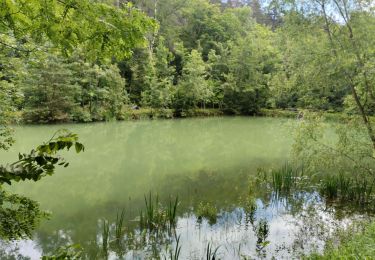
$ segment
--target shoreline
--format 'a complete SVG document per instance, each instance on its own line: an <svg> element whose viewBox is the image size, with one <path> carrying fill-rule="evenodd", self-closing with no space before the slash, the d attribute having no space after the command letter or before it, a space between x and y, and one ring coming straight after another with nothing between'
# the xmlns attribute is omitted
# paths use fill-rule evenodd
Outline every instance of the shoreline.
<svg viewBox="0 0 375 260"><path fill-rule="evenodd" d="M154 120L164 119L169 120L174 119L216 117L233 117L237 116L252 117L264 117L287 118L297 118L300 113L310 112L313 113L320 113L326 120L333 121L342 119L343 116L347 116L356 117L356 115L347 115L342 112L316 111L311 111L304 109L261 109L257 114L251 115L231 113L225 113L223 110L210 108L206 109L200 109L200 108L183 111L178 117L173 109L161 109L141 108L136 110L127 109L115 118L104 119L100 120L89 120L85 121L81 120L67 120L55 121L33 122L29 122L22 120L22 113L17 114L19 119L11 123L10 125L48 125L71 124L85 124L116 121L131 121ZM375 120L375 117L371 116L371 120Z"/></svg>

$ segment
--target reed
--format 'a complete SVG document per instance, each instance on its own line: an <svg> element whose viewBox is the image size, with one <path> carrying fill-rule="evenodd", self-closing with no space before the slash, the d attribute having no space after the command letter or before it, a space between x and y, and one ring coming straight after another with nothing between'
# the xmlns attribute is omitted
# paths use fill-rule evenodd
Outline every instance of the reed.
<svg viewBox="0 0 375 260"><path fill-rule="evenodd" d="M123 237L124 233L123 223L124 223L125 212L123 209L122 212L119 214L118 212L117 214L115 226L115 235L116 241L120 242Z"/></svg>
<svg viewBox="0 0 375 260"><path fill-rule="evenodd" d="M176 240L176 245L174 251L171 250L170 253L170 260L178 260L180 256L181 251L180 240L180 236L178 236Z"/></svg>
<svg viewBox="0 0 375 260"><path fill-rule="evenodd" d="M178 196L174 200L170 197L166 207L159 203L159 199L157 195L154 199L150 192L149 195L144 197L145 199L145 211L140 211L140 218L139 225L141 230L146 229L150 231L154 231L165 230L171 231L176 226L177 222L177 211L179 202Z"/></svg>
<svg viewBox="0 0 375 260"><path fill-rule="evenodd" d="M145 224L148 229L152 230L154 227L156 222L155 221L155 214L154 216L155 210L151 192L149 194L148 200L146 195L144 196L146 209L145 214ZM158 202L158 196L156 196L156 202L155 204L157 208Z"/></svg>
<svg viewBox="0 0 375 260"><path fill-rule="evenodd" d="M348 197L348 194L349 196L352 185L352 180L351 178L347 178L343 173L340 173L338 177L339 187L340 191L340 195L343 197Z"/></svg>
<svg viewBox="0 0 375 260"><path fill-rule="evenodd" d="M218 211L216 206L213 205L208 202L206 203L200 202L195 212L198 218L198 222L201 222L203 218L207 219L210 225L212 225L216 223L218 215Z"/></svg>
<svg viewBox="0 0 375 260"><path fill-rule="evenodd" d="M332 175L324 177L321 181L320 192L329 199L336 199L340 200L344 202L349 201L353 202L357 204L363 204L368 203L371 201L373 193L374 182L368 179L368 178L356 176L356 177L349 176L342 173L338 175Z"/></svg>
<svg viewBox="0 0 375 260"><path fill-rule="evenodd" d="M207 244L206 253L206 260L213 260L217 259L217 252L219 248L220 247L216 247L214 250L211 244L209 243Z"/></svg>
<svg viewBox="0 0 375 260"><path fill-rule="evenodd" d="M270 232L270 228L268 223L266 219L261 219L258 224L256 228L255 226L255 233L257 237L256 250L259 252L263 250L269 243L267 240L268 237Z"/></svg>
<svg viewBox="0 0 375 260"><path fill-rule="evenodd" d="M321 193L323 193L326 197L330 199L334 199L338 197L338 196L340 181L336 176L326 176L322 181L321 189Z"/></svg>
<svg viewBox="0 0 375 260"><path fill-rule="evenodd" d="M273 189L277 192L289 192L292 188L296 186L297 184L298 179L303 176L303 168L299 169L300 168L293 168L290 164L286 163L280 168L275 170L271 171Z"/></svg>
<svg viewBox="0 0 375 260"><path fill-rule="evenodd" d="M109 241L110 231L110 226L108 221L107 220L103 220L102 240L102 249L105 256L108 256Z"/></svg>
<svg viewBox="0 0 375 260"><path fill-rule="evenodd" d="M170 198L167 211L167 217L169 224L170 227L175 227L177 223L176 224L177 214L177 208L179 203L178 198L178 196L177 196L174 201L173 203L171 198Z"/></svg>
<svg viewBox="0 0 375 260"><path fill-rule="evenodd" d="M360 204L368 203L371 199L371 197L373 189L373 182L369 182L369 181L365 179L359 180L361 179L356 179L353 186L352 191L354 201Z"/></svg>

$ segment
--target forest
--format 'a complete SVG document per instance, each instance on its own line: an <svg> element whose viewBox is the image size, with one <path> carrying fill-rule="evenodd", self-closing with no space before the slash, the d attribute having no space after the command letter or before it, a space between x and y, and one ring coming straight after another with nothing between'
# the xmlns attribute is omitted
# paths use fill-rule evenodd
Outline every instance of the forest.
<svg viewBox="0 0 375 260"><path fill-rule="evenodd" d="M340 259L344 257L363 259L374 257L375 232L372 217L375 210L375 63L375 2L370 0L49 0L0 0L0 151L0 257L9 257L13 241L30 240L41 245L45 259L202 259L192 253L204 251L205 259L267 259L273 257L292 257L311 259ZM82 185L103 186L103 197L81 194L88 220L83 222L83 215L75 215L70 219L78 219L75 228L65 226L70 220L63 214L56 216L60 226L39 226L49 214L42 207L60 210L38 191L21 184L27 181L38 181L59 171L45 187L52 192L59 189L52 182L71 169L72 173L90 176L89 171L103 171L84 180L68 175L74 184L59 179L62 186L79 191ZM280 237L272 238L273 221L266 218L273 204L285 204L283 209L297 222L307 224L296 219L296 215L310 214L310 218L329 213L321 208L332 208L331 223L321 221L323 249L313 244L299 251L276 254ZM253 227L255 249L244 242L244 252L234 242L229 245L235 253L222 252L221 240L206 230L208 238L200 246L189 244L177 227L189 219L186 214L193 214L198 224L212 227L220 224L219 217L237 215L239 208L244 215L242 221ZM48 236L57 230L72 232L71 243L62 243L57 237L53 248L46 241ZM353 224L346 230L327 231L342 225L345 217ZM72 200L58 202L65 205L79 198L68 191L66 196ZM145 202L145 209L132 212L123 207L137 208ZM120 200L117 192L124 191L129 200ZM35 147L34 138L47 141ZM78 208L68 208L69 214L78 214ZM296 238L290 248L304 243ZM88 214L96 207L102 215ZM79 235L79 228L85 228L85 237ZM145 123L133 119L156 119ZM190 117L183 120L155 120ZM36 147L28 154L22 149ZM170 187L167 173L174 181ZM230 182L236 187L236 191L231 191ZM71 148L78 154L66 153ZM97 236L101 242L91 242ZM118 188L115 180L124 185ZM314 214L305 208L314 208ZM79 166L69 166L70 161ZM140 227L133 227L136 220ZM341 241L338 248L335 239ZM137 256L133 252L146 253ZM96 224L101 231L94 230Z"/></svg>
<svg viewBox="0 0 375 260"><path fill-rule="evenodd" d="M358 113L350 85L358 86L357 95L365 113L370 114L374 113L372 86L374 79L372 55L375 37L372 33L375 22L372 13L366 8L350 10L351 14L340 13L323 0L300 4L292 1L270 1L270 3L230 1L226 3L203 1L155 0L130 3L117 2L118 6L126 5L133 12L144 11L134 18L134 27L143 38L133 44L134 39L122 43L118 38L122 35L105 35L106 28L100 24L96 25L103 35L98 35L94 43L85 41L84 45L74 46L78 37L86 37L76 33L87 24L72 24L63 29L54 24L46 28L46 35L39 35L38 28L32 29L30 39L17 35L2 25L1 46L1 83L2 93L12 93L1 100L18 119L28 123L66 122L71 121L84 122L108 120L112 118L123 119L125 111L137 107L159 110L171 109L174 115L181 116L184 112L197 108L215 108L226 114L257 115L262 108L275 109L294 108L335 112ZM121 21L117 26L126 26L133 21ZM65 28L69 37L62 39L67 36L58 32ZM90 47L98 48L94 51L85 52ZM23 23L23 17L19 17L20 21L6 21ZM5 8L1 16L8 17ZM46 26L40 21L39 27ZM108 5L115 4L107 0Z"/></svg>

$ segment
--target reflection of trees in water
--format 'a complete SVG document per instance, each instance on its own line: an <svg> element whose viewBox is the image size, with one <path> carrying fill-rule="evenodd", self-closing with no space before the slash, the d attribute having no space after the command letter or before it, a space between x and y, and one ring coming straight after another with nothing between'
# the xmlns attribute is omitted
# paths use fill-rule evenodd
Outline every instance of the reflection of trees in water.
<svg viewBox="0 0 375 260"><path fill-rule="evenodd" d="M18 243L7 242L3 241L0 240L0 259L5 260L27 260L31 259L30 257L22 255L20 252L20 251L24 245L24 244L21 243L25 241L23 241Z"/></svg>
<svg viewBox="0 0 375 260"><path fill-rule="evenodd" d="M321 250L326 240L340 225L351 222L349 221L357 215L350 214L345 217L338 218L336 208L328 208L324 200L315 192L297 192L283 195L270 193L267 197L257 199L246 197L246 191L244 191L241 198L233 199L231 208L228 204L218 208L218 221L212 225L213 230L240 229L240 233L253 238L252 242L239 240L237 251L238 256L251 252L250 256L264 258L280 254L289 255L293 253L297 255L314 250ZM121 240L116 242L114 235L115 224L113 219L109 224L111 234L108 255L118 258L127 257L158 257L164 254L169 254L169 250L174 250L176 245L176 238L181 230L177 229L175 234L164 230L155 230L154 232L142 231L138 228L138 222L134 220L134 215L127 215L126 231ZM83 237L77 236L76 230L39 233L36 238L44 253L54 252L57 248L67 244L80 243L85 250L85 256L89 259L94 259L103 256L102 246L103 236L102 232L103 228L102 221L96 218L94 228L95 232L85 233ZM210 237L210 230L203 226L209 223L204 221L198 226L198 218L192 212L189 202L195 202L195 199L189 199L184 202L185 206L180 209L180 225L188 219L193 220L194 224L188 226L186 232L208 232L205 236ZM275 218L283 225L290 225L288 232L295 240L285 243L279 243L278 238L271 235ZM218 255L232 254L230 245L218 251ZM10 259L18 254L16 248L13 252L6 252ZM182 242L182 250L198 250L198 248L189 248ZM221 205L212 197L207 197L217 205ZM207 245L203 242L199 247L204 249ZM202 198L211 193L202 193ZM215 192L211 195L215 196Z"/></svg>
<svg viewBox="0 0 375 260"><path fill-rule="evenodd" d="M236 228L240 229L240 233L254 238L250 241L240 241L241 250L238 249L238 256L243 251L259 257L268 257L279 253L290 254L290 252L305 253L314 249L322 250L326 239L341 225L347 223L364 212L344 212L333 205L328 204L315 192L300 191L282 194L268 191L259 186L259 191L249 194L245 175L239 174L237 179L224 174L201 171L188 178L184 175L174 178L167 176L159 180L162 185L155 184L161 203L166 202L170 193L177 192L177 187L187 187L180 192L181 202L179 208L179 214L180 224L189 219L193 221L186 228L193 232L208 232L205 236L212 236L204 219L199 226L199 219L193 213L199 202L211 203L217 208L217 223L211 223L214 229L231 231ZM102 225L100 219L108 217L111 229L113 229L117 210L123 205L113 201L109 206L106 202L102 208L93 206L90 211L86 212L87 219L79 221L80 212L77 212L77 222L74 217L70 216L70 222L65 222L60 231L50 231L51 226L44 226L36 236L35 240L45 254L53 252L59 247L67 244L80 243L85 250L85 256L90 259L96 258L102 254ZM174 248L179 229L175 235L159 229L156 233L143 232L139 230L137 217L139 216L140 205L144 204L141 198L136 199L127 199L125 208L126 232L120 243L110 243L109 255L124 256L157 256L166 253L166 248L169 250ZM287 242L279 244L278 237L272 234L276 218L287 226L290 236L296 238L291 243ZM182 240L182 250L198 250L193 248L187 248ZM205 188L210 184L211 189ZM203 241L201 247L205 248Z"/></svg>
<svg viewBox="0 0 375 260"><path fill-rule="evenodd" d="M269 230L270 228L267 220L265 219L260 219L256 227L254 227L254 231L257 237L256 248L257 253L262 256L265 257L266 255L266 253L264 249L270 242L266 240L269 235Z"/></svg>
<svg viewBox="0 0 375 260"><path fill-rule="evenodd" d="M189 174L189 178L184 174L171 176L167 175L159 179L154 185L153 192L158 194L161 202L167 201L170 195L174 195L179 194L180 201L179 210L180 217L185 212L190 212L192 208L197 207L204 197L205 202L209 202L222 210L226 209L228 210L233 209L238 203L238 196L246 191L248 174L244 172L236 176L236 178L226 172L221 173L203 170L193 174ZM97 234L98 219L106 218L113 222L117 211L124 208L127 221L126 225L129 229L133 229L137 227L137 223L133 220L139 215L139 211L143 208L144 202L143 195L149 192L145 190L138 193L142 193L136 196L119 198L113 201L105 201L91 206L87 205L83 206L85 212L77 211L68 215L57 215L53 214L51 220L45 221L42 225L37 234L37 239L45 252L50 252L58 246L64 245L64 241L56 230L62 230L68 234L73 243L78 243L84 246L93 244L86 242L92 240Z"/></svg>

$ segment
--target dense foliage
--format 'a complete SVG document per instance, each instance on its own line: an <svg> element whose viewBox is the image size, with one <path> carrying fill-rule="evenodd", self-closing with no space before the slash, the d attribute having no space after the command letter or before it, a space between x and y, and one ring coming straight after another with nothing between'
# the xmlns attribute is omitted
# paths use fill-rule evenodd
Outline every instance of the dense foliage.
<svg viewBox="0 0 375 260"><path fill-rule="evenodd" d="M157 27L153 19L149 18L130 4L117 7L102 3L87 0L47 1L36 0L28 1L16 1L0 0L0 149L8 149L14 142L9 124L17 119L17 113L21 111L26 121L37 122L63 121L75 116L84 121L93 117L103 118L116 116L125 99L124 80L120 77L118 69L111 65L106 65L111 59L129 57L133 48L145 46L145 34ZM46 215L39 207L38 203L26 197L8 193L3 190L3 184L11 185L15 182L30 180L37 181L43 177L54 173L56 166L69 166L58 153L63 150L68 150L73 146L78 154L84 149L77 136L67 131L54 136L50 140L34 149L30 153L20 154L16 162L0 166L0 238L4 240L13 240L31 236L34 229L42 217ZM77 58L81 53L83 57Z"/></svg>
<svg viewBox="0 0 375 260"><path fill-rule="evenodd" d="M375 223L366 223L368 224L355 225L348 230L338 235L341 240L341 244L339 246L335 246L333 243L328 247L326 249L323 255L315 254L305 258L308 259L372 259L375 253L374 249L375 239Z"/></svg>
<svg viewBox="0 0 375 260"><path fill-rule="evenodd" d="M99 121L113 118L122 119L126 110L140 106L158 110L170 108L175 110L175 115L180 115L186 110L198 108L217 108L227 113L256 114L263 108L298 108L371 114L375 111L373 88L374 76L374 38L375 18L370 1L307 1L302 4L298 1L256 1L214 2L206 0L183 0L135 1L131 4L123 1L54 1L50 3L34 0L22 5L23 1L2 1L0 46L1 50L1 93L10 93L1 102L2 107L12 103L12 110L26 122L89 121ZM47 18L54 22L44 24ZM18 7L22 12L14 12Z"/></svg>
<svg viewBox="0 0 375 260"><path fill-rule="evenodd" d="M85 122L125 118L126 112L141 107L161 111L172 109L175 116L183 116L195 109L215 108L229 114L257 115L262 108L283 109L299 109L342 112L347 117L337 129L338 139L332 144L325 141L319 120L304 121L298 130L294 153L311 170L340 170L348 174L358 172L373 175L375 152L375 135L373 117L375 110L375 14L373 0L311 0L307 1L281 0L264 1L154 0L113 1L109 0L68 0L56 1L28 0L0 0L0 149L8 149L14 141L7 124L19 120L28 123L41 123L74 121ZM21 154L17 163L0 167L0 236L11 239L28 236L42 214L35 202L16 195L9 195L1 190L1 184L24 180L38 180L43 176L53 174L56 164L67 165L55 153L74 146L78 153L84 148L75 135L67 134L53 139L27 154ZM5 206L9 204L20 204L16 209Z"/></svg>

